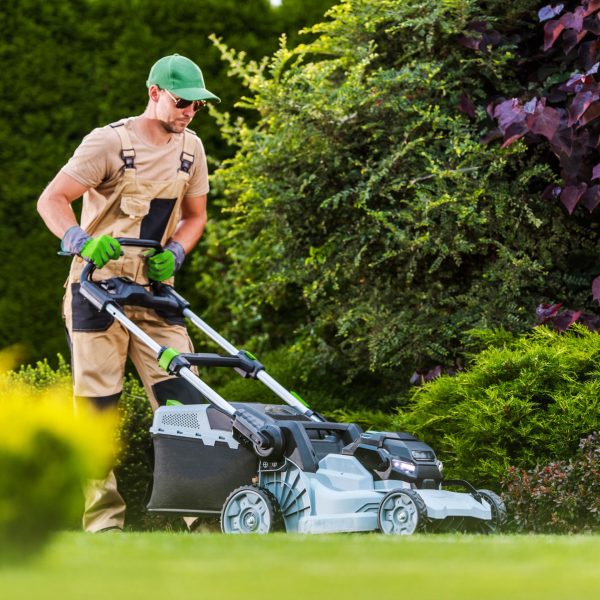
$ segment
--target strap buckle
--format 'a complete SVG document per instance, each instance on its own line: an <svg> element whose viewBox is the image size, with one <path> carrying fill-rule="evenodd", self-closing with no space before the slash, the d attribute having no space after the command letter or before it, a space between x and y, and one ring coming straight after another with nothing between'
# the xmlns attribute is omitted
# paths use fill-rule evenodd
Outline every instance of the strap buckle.
<svg viewBox="0 0 600 600"><path fill-rule="evenodd" d="M121 150L120 155L123 161L124 161L125 169L136 169L134 162L136 154L134 148L126 149Z"/></svg>
<svg viewBox="0 0 600 600"><path fill-rule="evenodd" d="M180 158L181 164L179 171L189 174L194 161L194 155L189 153L184 150L181 154Z"/></svg>

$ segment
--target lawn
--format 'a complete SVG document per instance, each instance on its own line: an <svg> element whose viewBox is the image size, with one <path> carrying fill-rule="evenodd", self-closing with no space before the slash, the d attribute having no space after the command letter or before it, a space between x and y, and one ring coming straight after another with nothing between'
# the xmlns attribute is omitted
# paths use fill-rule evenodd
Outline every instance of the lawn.
<svg viewBox="0 0 600 600"><path fill-rule="evenodd" d="M402 599L410 594L412 598L449 600L461 598L545 600L595 596L600 588L600 536L507 536L439 535L400 537L366 534L315 536L276 534L265 536L226 536L215 533L136 533L91 535L73 532L59 535L45 552L24 565L0 568L0 597L13 600L30 599L148 600L174 598L286 600L300 598Z"/></svg>

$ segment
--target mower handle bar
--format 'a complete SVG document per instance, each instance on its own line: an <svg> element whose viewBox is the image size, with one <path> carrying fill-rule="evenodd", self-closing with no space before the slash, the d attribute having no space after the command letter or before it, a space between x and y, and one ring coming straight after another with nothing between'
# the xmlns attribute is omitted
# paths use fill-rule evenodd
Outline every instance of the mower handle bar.
<svg viewBox="0 0 600 600"><path fill-rule="evenodd" d="M117 242L122 246L129 247L137 247L154 249L158 252L162 252L163 249L161 243L155 240L128 238L116 238ZM87 261L87 263L84 267L81 274L81 280L91 281L92 274L97 268L95 264L91 261Z"/></svg>
<svg viewBox="0 0 600 600"><path fill-rule="evenodd" d="M176 299L180 306L183 315L188 318L203 332L232 356L239 356L239 351L235 347L195 314L190 310L188 302L178 294L169 286L165 286L170 296ZM266 371L261 369L255 376L259 380L289 405L294 407L314 421L321 423L324 419L319 415L306 407L293 395L270 375ZM116 238L121 246L152 248L160 252L162 247L160 243L154 240L129 238ZM211 398L206 389L199 390L224 412L229 414L233 407L225 407L228 403L213 392L217 396ZM160 351L160 346L135 326L134 333L154 350ZM82 271L81 281L91 281L91 277L96 268L94 262L88 262ZM193 374L186 369L181 373L192 385L197 386L191 380L195 379ZM107 311L120 321L122 316L112 307L107 307ZM134 325L129 321L129 326Z"/></svg>

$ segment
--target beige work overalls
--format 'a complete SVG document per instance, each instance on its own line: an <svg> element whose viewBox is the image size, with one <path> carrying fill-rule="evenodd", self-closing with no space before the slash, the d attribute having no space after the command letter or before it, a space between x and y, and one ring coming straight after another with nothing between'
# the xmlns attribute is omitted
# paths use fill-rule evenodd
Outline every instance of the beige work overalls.
<svg viewBox="0 0 600 600"><path fill-rule="evenodd" d="M153 410L168 399L183 400L177 396L188 394L187 401L191 402L188 383L169 375L159 367L155 353L130 333L110 315L98 312L79 292L79 280L85 261L75 256L70 270L63 307L63 314L71 345L74 393L79 402L85 399L100 408L115 405L121 393L127 356L131 359L142 380ZM180 219L182 201L186 191L194 158L195 134L186 130L180 168L171 179L164 181L151 181L138 178L135 166L135 152L124 124L116 123L111 126L120 137L124 164L122 178L106 203L91 202L89 195L84 203L81 221L82 228L93 237L105 234L115 237L150 238L165 244L173 234ZM117 490L115 477L112 470L106 479L90 481L85 491L84 530L96 531L110 527L124 527L125 502ZM193 352L192 345L182 320L177 323L162 317L153 310L127 306L124 313L161 346L172 347L182 352ZM99 280L117 276L124 276L141 283L148 283L144 248L123 247L124 256L95 271L92 278Z"/></svg>

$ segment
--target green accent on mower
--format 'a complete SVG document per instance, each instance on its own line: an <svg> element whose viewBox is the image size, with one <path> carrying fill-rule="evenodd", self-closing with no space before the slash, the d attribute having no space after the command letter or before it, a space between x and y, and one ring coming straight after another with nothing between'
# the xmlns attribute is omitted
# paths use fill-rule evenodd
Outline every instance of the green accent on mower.
<svg viewBox="0 0 600 600"><path fill-rule="evenodd" d="M159 366L164 370L168 372L169 366L173 359L181 353L173 348L166 348L161 354L159 358Z"/></svg>
<svg viewBox="0 0 600 600"><path fill-rule="evenodd" d="M307 408L310 408L309 404L297 393L293 391L290 391L291 395L293 396Z"/></svg>

